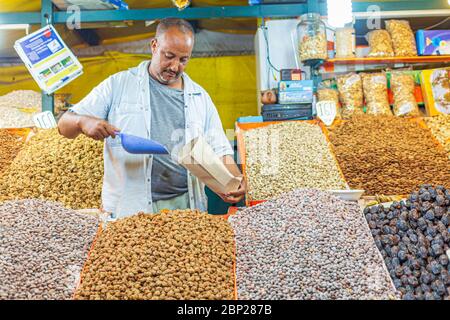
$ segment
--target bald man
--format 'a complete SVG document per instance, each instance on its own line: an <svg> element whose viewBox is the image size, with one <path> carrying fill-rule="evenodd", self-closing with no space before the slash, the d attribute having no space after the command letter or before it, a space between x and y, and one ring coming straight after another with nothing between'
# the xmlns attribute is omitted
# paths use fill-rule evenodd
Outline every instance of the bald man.
<svg viewBox="0 0 450 320"><path fill-rule="evenodd" d="M155 38L151 40L152 60L143 62L138 66L111 76L98 85L81 101L64 114L58 124L60 134L72 139L82 134L97 140L104 140L104 176L102 194L102 208L116 219L141 212L157 212L162 209L194 209L207 210L207 200L204 189L204 185L169 156L161 155L133 155L124 151L116 134L119 131L155 140L165 145L174 155L184 144L201 135L205 136L215 152L235 176L242 175L233 159L233 151L224 133L222 125L216 109L207 92L187 75L184 70L191 56L194 44L194 31L187 21L180 19L164 19L158 24ZM245 181L235 192L218 195L225 201L231 203L239 202L245 196Z"/></svg>

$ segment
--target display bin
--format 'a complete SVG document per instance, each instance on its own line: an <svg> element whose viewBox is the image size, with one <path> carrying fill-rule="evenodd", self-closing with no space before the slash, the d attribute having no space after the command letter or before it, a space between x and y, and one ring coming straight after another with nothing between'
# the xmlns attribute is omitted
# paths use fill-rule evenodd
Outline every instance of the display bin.
<svg viewBox="0 0 450 320"><path fill-rule="evenodd" d="M102 223L100 223L96 234L89 249L88 254L84 263L81 271L79 280L73 295L72 299L75 300L76 293L80 288L83 281L83 276L87 269L87 264L89 260L91 254L95 247L97 239L100 237L103 230ZM234 300L237 300L238 294L237 296L236 263L236 243L234 240L233 247L233 264L234 288ZM230 207L227 214L220 215L216 215L217 218L228 220L229 217L237 212L237 207ZM235 238L234 235L233 233L233 238ZM90 214L89 212L85 214Z"/></svg>
<svg viewBox="0 0 450 320"><path fill-rule="evenodd" d="M385 194L378 194L374 195L366 195L361 197L362 200L369 201L376 201L379 203L388 202L399 201L408 197L408 195L406 194L389 195ZM333 154L335 157L334 147L330 140L330 129L332 130L334 128L349 120L339 119L340 120L335 120L331 126L327 127L325 125L321 124L323 131L333 150ZM430 130L426 123L423 119L423 117L404 117L409 121L417 123L420 127L425 129ZM442 150L446 153L444 146L437 140L435 136L431 133L432 139L438 149Z"/></svg>
<svg viewBox="0 0 450 320"><path fill-rule="evenodd" d="M246 169L246 151L244 137L243 133L246 131L274 124L279 124L282 122L275 121L270 122L241 123L235 123L239 158L241 162L241 166L243 175L246 180L248 187L248 181ZM317 125L321 128L328 143L329 148L332 156L337 164L338 169L341 176L343 180L346 184L349 190L348 184L338 163L333 150L332 145L325 131L326 128L321 121L314 119L316 120L293 120L290 122L305 122L311 124ZM247 190L245 199L246 206L253 206L266 201L269 199L250 199Z"/></svg>
<svg viewBox="0 0 450 320"><path fill-rule="evenodd" d="M87 267L87 263L89 260L91 253L95 246L97 240L101 234L103 229L101 222L100 222L98 227L97 232L92 242L82 268L81 271L79 279L73 294L72 299L75 300L75 296L81 285L83 280L83 276Z"/></svg>

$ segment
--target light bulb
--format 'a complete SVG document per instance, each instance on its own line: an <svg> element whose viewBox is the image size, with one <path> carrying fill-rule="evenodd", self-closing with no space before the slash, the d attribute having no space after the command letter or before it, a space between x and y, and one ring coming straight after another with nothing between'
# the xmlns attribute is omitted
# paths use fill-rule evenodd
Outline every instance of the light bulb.
<svg viewBox="0 0 450 320"><path fill-rule="evenodd" d="M327 0L328 22L331 26L337 28L344 27L344 25L353 21L352 6L352 0Z"/></svg>

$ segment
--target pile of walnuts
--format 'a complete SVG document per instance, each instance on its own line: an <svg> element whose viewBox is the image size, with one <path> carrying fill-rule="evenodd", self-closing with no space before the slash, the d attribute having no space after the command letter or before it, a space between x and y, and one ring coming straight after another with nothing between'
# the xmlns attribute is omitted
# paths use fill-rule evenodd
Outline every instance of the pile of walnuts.
<svg viewBox="0 0 450 320"><path fill-rule="evenodd" d="M91 300L104 299L136 300L195 299L234 299L234 273L233 269L234 253L233 231L227 221L222 218L191 210L177 210L151 214L140 214L122 219L107 225L106 229L100 234L90 255L83 273L81 285L74 298Z"/></svg>
<svg viewBox="0 0 450 320"><path fill-rule="evenodd" d="M74 209L96 208L100 207L103 172L103 143L93 140L82 135L72 141L60 135L56 129L39 131L24 147L4 173L0 181L0 201L34 198L57 201L62 203L67 207Z"/></svg>

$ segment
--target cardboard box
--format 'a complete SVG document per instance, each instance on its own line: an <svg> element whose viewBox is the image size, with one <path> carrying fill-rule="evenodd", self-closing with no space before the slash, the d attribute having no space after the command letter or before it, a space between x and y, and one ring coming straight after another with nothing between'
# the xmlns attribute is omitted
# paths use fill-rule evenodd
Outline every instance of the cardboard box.
<svg viewBox="0 0 450 320"><path fill-rule="evenodd" d="M433 116L441 114L450 114L450 68L441 68L439 69L422 70L421 75L421 81L422 93L425 105L427 116Z"/></svg>
<svg viewBox="0 0 450 320"><path fill-rule="evenodd" d="M291 104L312 103L313 99L313 80L303 80L301 81L280 81L279 86L278 103L283 104Z"/></svg>
<svg viewBox="0 0 450 320"><path fill-rule="evenodd" d="M450 55L450 30L418 30L416 33L416 41L418 53L420 55Z"/></svg>

